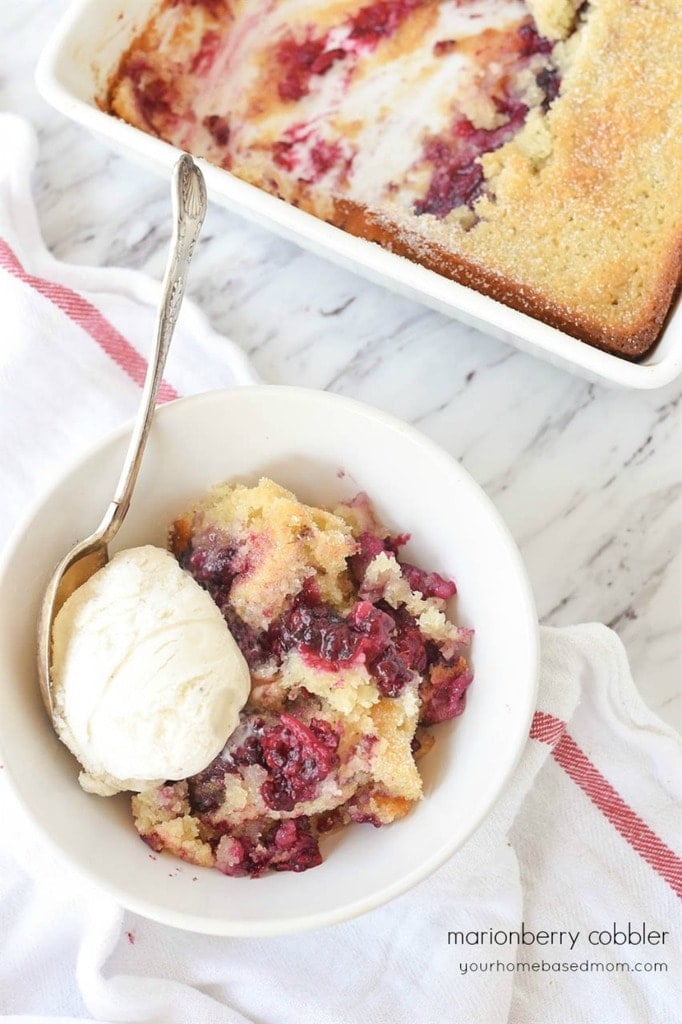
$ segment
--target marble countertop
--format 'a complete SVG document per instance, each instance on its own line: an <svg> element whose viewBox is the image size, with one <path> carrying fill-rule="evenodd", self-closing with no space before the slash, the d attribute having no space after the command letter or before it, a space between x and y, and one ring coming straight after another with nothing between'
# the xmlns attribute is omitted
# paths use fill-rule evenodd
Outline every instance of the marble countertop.
<svg viewBox="0 0 682 1024"><path fill-rule="evenodd" d="M215 206L209 212L192 270L189 292L218 329L242 346L265 381L323 388L372 403L414 424L457 458L492 498L514 535L529 570L541 622L556 625L598 620L613 626L625 643L638 686L647 704L669 722L682 727L680 599L682 595L681 512L681 381L655 393L618 392L580 380L338 268ZM3 44L0 108L27 116L39 133L41 154L34 187L45 240L58 258L71 262L134 267L161 278L169 234L167 187L160 179L118 156L46 105L33 86L34 62L67 0L26 0L21 4L0 4L0 34Z"/></svg>

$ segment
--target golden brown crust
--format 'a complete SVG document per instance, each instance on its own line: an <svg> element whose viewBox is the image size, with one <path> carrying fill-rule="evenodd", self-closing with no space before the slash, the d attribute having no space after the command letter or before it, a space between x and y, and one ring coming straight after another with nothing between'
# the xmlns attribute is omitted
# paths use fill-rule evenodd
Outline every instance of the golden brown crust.
<svg viewBox="0 0 682 1024"><path fill-rule="evenodd" d="M512 308L529 315L594 346L632 360L643 358L658 339L670 307L680 288L682 260L682 239L671 252L660 273L658 286L646 305L639 310L637 318L620 330L608 329L577 309L569 309L509 278L504 277L487 267L469 260L419 236L410 237L405 231L393 230L369 210L346 200L336 200L331 222L351 234L370 240L395 253L468 287L472 288Z"/></svg>
<svg viewBox="0 0 682 1024"><path fill-rule="evenodd" d="M175 554L177 545L183 543L189 526L190 533L213 532L220 534L225 545L240 543L252 531L260 546L252 539L249 563L233 582L230 593L231 602L238 615L253 628L264 629L282 610L291 594L299 593L304 581L315 582L321 598L342 605L351 590L346 559L356 552L357 545L344 521L324 510L301 503L293 494L267 478L262 478L255 487L228 483L216 487L189 514L174 521L170 541Z"/></svg>
<svg viewBox="0 0 682 1024"><path fill-rule="evenodd" d="M168 547L175 557L179 560L188 548L191 540L193 518L190 513L185 513L177 518L170 526L168 538Z"/></svg>

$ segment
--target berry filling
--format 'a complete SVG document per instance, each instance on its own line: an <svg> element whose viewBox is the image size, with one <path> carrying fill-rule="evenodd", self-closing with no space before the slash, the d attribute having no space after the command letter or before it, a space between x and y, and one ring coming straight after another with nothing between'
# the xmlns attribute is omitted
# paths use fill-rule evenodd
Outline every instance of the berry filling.
<svg viewBox="0 0 682 1024"><path fill-rule="evenodd" d="M222 147L227 146L230 138L230 126L227 118L219 115L209 115L204 118L202 122L210 134L217 145Z"/></svg>
<svg viewBox="0 0 682 1024"><path fill-rule="evenodd" d="M316 837L312 834L310 823L304 815L297 818L283 821L278 825L266 824L256 835L223 836L217 845L215 867L226 875L233 877L248 876L258 878L268 870L302 872L320 864L322 859Z"/></svg>
<svg viewBox="0 0 682 1024"><path fill-rule="evenodd" d="M202 37L200 47L190 63L190 70L194 73L201 75L208 73L216 58L222 42L220 34L212 30L208 30Z"/></svg>
<svg viewBox="0 0 682 1024"><path fill-rule="evenodd" d="M474 677L461 657L454 665L443 663L432 666L427 679L420 689L421 704L420 724L428 726L444 722L460 715L464 711L466 690Z"/></svg>
<svg viewBox="0 0 682 1024"><path fill-rule="evenodd" d="M490 130L477 128L467 118L462 118L453 123L449 136L432 137L424 146L422 161L433 165L432 179L423 199L415 203L414 212L418 215L429 213L441 219L458 206L471 206L483 193L484 174L480 159L483 154L495 150L510 140L523 124L528 110L524 104L507 107L509 119L498 127Z"/></svg>
<svg viewBox="0 0 682 1024"><path fill-rule="evenodd" d="M308 725L287 712L275 718L242 714L240 725L230 738L223 751L200 773L188 779L189 800L194 813L205 814L219 808L225 797L225 776L229 774L244 774L244 770L256 765L263 769L266 776L259 790L264 802L271 810L290 811L299 803L315 799L320 783L330 775L338 765L339 732L325 720L312 718Z"/></svg>
<svg viewBox="0 0 682 1024"><path fill-rule="evenodd" d="M335 171L337 180L345 180L352 166L354 155L352 147L339 141L331 141L321 135L318 126L303 122L294 124L283 133L282 137L273 144L273 161L276 166L289 173L296 173L298 181L307 184L319 182L325 176Z"/></svg>
<svg viewBox="0 0 682 1024"><path fill-rule="evenodd" d="M456 594L456 586L454 581L448 580L436 572L429 573L409 563L402 562L401 566L403 575L412 590L421 593L423 598L435 598L443 600L447 600Z"/></svg>
<svg viewBox="0 0 682 1024"><path fill-rule="evenodd" d="M337 48L327 51L327 36L316 38L311 36L298 43L293 35L289 35L282 39L276 49L275 56L282 69L282 76L277 87L279 96L282 101L298 101L309 92L312 77L324 75L336 61L344 58L345 50Z"/></svg>
<svg viewBox="0 0 682 1024"><path fill-rule="evenodd" d="M393 552L392 547L387 539L378 537L364 531L358 538L358 552L349 559L349 567L354 580L358 585L362 583L370 563L376 556L386 551Z"/></svg>
<svg viewBox="0 0 682 1024"><path fill-rule="evenodd" d="M359 40L364 44L374 47L383 39L394 34L400 26L415 9L423 4L424 0L380 0L380 2L361 8L349 21L351 39Z"/></svg>
<svg viewBox="0 0 682 1024"><path fill-rule="evenodd" d="M381 693L386 696L397 697L403 692L405 686L425 664L424 644L414 619L402 610L395 611L388 606L380 608L367 601L359 600L345 617L327 605L308 602L299 598L288 612L269 629L268 646L273 655L280 663L291 650L297 650L308 664L322 671L337 671L346 666L364 664Z"/></svg>
<svg viewBox="0 0 682 1024"><path fill-rule="evenodd" d="M560 90L561 82L560 74L556 68L552 67L545 67L536 75L536 80L537 84L544 94L544 99L542 105L543 110L546 112L551 104L558 95Z"/></svg>
<svg viewBox="0 0 682 1024"><path fill-rule="evenodd" d="M512 139L524 124L529 108L513 91L509 75L511 67L521 68L545 58L552 50L552 42L539 35L532 22L524 22L515 34L505 39L501 53L490 60L488 72L490 78L487 89L502 122L493 128L476 127L469 118L459 115L453 122L448 132L430 136L426 140L418 163L432 165L431 181L424 197L414 203L413 209L416 215L430 214L440 219L459 206L472 207L485 190L484 173L480 160L484 154L494 151ZM559 91L560 83L558 70L540 66L536 75L536 82L545 94L542 106L545 111ZM438 55L449 52L447 45Z"/></svg>
<svg viewBox="0 0 682 1024"><path fill-rule="evenodd" d="M212 761L203 771L188 779L188 788L190 804L194 812L202 814L215 810L221 806L225 797L225 775L229 768L223 759L219 756Z"/></svg>
<svg viewBox="0 0 682 1024"><path fill-rule="evenodd" d="M236 727L218 756L199 774L134 797L136 823L142 837L156 851L168 849L193 863L211 865L230 877L259 877L267 871L303 871L322 862L318 838L354 821L381 826L405 815L422 792L414 755L427 753L434 739L423 728L460 715L471 676L463 652L471 635L445 618L445 602L456 593L455 582L399 558L410 534L388 535L364 494L340 508L350 521L320 509L304 526L306 507L289 508L276 520L277 534L269 528L267 505L256 505L259 514L249 512L240 493L238 522L192 514L177 519L170 531L171 548L181 564L216 601L252 673L252 692ZM320 516L329 516L322 562L310 561ZM237 608L245 589L251 601L254 595L268 612L255 618L250 600ZM291 560L297 565L291 585L282 585ZM293 497L279 489L273 496L282 503ZM278 546L274 536L283 537L284 522L291 531ZM271 491L277 486L268 481L258 486ZM329 551L336 551L336 563L329 563ZM280 604L270 596L278 588Z"/></svg>
<svg viewBox="0 0 682 1024"><path fill-rule="evenodd" d="M218 17L224 14L227 6L227 0L168 0L169 6L205 7L213 16Z"/></svg>
<svg viewBox="0 0 682 1024"><path fill-rule="evenodd" d="M286 34L276 45L274 56L281 70L277 86L278 97L284 102L297 102L309 93L314 78L323 76L338 62L349 56L354 57L359 49L365 52L374 49L381 40L393 35L413 10L422 4L424 0L382 0L362 8L346 23L347 32L344 46L329 46L330 32L317 37L309 31L304 40L299 40L291 33Z"/></svg>
<svg viewBox="0 0 682 1024"><path fill-rule="evenodd" d="M336 754L340 735L324 720L312 719L308 727L291 715L282 713L281 725L265 731L261 739L261 746L264 764L270 776L260 789L264 800L271 809L291 811L297 803L314 799L319 783L329 775L339 762Z"/></svg>
<svg viewBox="0 0 682 1024"><path fill-rule="evenodd" d="M157 123L171 123L176 119L173 111L175 96L173 90L167 81L154 71L144 56L136 56L128 61L125 67L126 75L130 82L136 107L147 130L154 134L158 134Z"/></svg>
<svg viewBox="0 0 682 1024"><path fill-rule="evenodd" d="M518 3L489 3L484 0L379 0L361 5L345 3L303 9L304 18L292 17L287 4L268 4L259 15L247 5L229 5L226 0L168 0L162 3L157 33L143 34L122 61L116 80L128 86L111 107L152 133L208 159L290 202L343 226L353 223L340 199L381 214L384 200L398 203L404 211L442 219L456 209L463 211L458 222L467 230L476 226L487 208L477 201L488 194L494 202L494 185L487 184L481 158L505 145L523 128L531 107L546 113L559 94L561 79L552 54L554 43L540 34L528 10ZM206 8L167 18L167 7ZM174 39L167 54L153 42Z"/></svg>
<svg viewBox="0 0 682 1024"><path fill-rule="evenodd" d="M180 557L180 562L211 595L223 612L233 635L250 667L255 670L272 659L280 665L290 650L297 650L309 664L327 671L337 671L343 666L365 664L383 696L398 697L415 672L422 672L425 665L424 642L413 618L402 609L395 610L386 605L380 608L365 600L358 600L346 617L318 598L313 581L309 581L291 605L265 632L256 633L229 606L229 593L234 577L248 570L248 560L233 546L223 547L216 535L209 535L204 546L194 548L190 543ZM382 538L365 532L358 537L358 552L348 559L349 570L356 583L361 583L372 560L382 552L395 559L397 550L410 535ZM434 572L430 573L397 558L403 576L412 590L426 599L448 600L457 592L455 583Z"/></svg>

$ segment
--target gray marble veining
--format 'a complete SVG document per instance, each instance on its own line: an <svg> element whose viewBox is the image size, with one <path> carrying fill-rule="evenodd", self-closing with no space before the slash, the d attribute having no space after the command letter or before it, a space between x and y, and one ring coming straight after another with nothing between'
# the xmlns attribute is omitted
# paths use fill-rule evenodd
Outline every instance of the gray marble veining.
<svg viewBox="0 0 682 1024"><path fill-rule="evenodd" d="M236 340L250 355L258 372L268 381L325 388L375 404L410 421L453 453L485 489L505 518L525 558L542 621L556 625L597 619L611 625L624 640L640 691L648 704L669 722L682 726L681 643L682 555L680 551L682 432L680 414L681 382L651 394L613 391L582 381L327 263L221 209L211 208L196 254L189 291L218 329ZM38 130L41 150L34 188L46 243L60 259L88 264L129 266L161 278L169 230L166 185L116 154L46 106L32 84L35 60L66 0L28 0L0 5L0 37L3 41L0 107L26 115Z"/></svg>

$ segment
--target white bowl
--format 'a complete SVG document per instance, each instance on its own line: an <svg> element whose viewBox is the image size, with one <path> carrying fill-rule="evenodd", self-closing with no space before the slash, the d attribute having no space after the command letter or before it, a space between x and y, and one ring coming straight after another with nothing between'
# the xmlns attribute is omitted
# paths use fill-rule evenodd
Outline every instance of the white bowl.
<svg viewBox="0 0 682 1024"><path fill-rule="evenodd" d="M164 545L167 523L212 484L235 477L249 482L267 474L309 502L327 504L365 489L389 527L413 534L407 549L411 561L455 577L459 588L455 609L459 623L476 628L472 654L475 675L463 717L436 728L437 743L421 764L425 797L404 820L378 830L368 825L354 825L324 843L324 864L303 874L281 873L257 879L234 879L163 856L154 859L134 830L127 796L106 799L84 793L77 783L77 764L53 733L40 701L35 666L35 625L41 595L53 565L74 542L92 531L111 497L130 430L124 427L76 464L40 502L10 544L0 574L0 744L7 773L29 815L75 867L133 911L176 927L222 935L273 935L321 926L354 917L396 896L434 871L468 838L489 811L513 769L526 740L535 703L538 655L538 626L530 587L515 544L489 499L451 457L413 429L376 410L328 393L281 387L250 387L205 394L166 405L157 413L132 507L115 545L116 549L148 542Z"/></svg>

